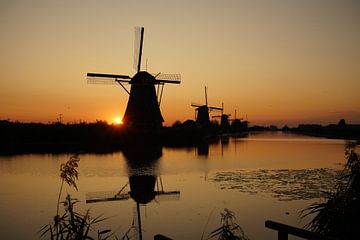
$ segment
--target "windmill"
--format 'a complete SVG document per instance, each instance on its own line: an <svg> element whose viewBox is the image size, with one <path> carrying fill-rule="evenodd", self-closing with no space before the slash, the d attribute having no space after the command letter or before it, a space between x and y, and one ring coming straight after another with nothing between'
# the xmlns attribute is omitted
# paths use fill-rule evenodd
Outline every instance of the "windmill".
<svg viewBox="0 0 360 240"><path fill-rule="evenodd" d="M129 96L127 105L123 119L124 126L141 129L161 128L162 126L163 118L160 109L164 86L166 83L175 84L180 84L181 76L178 74L150 73L146 71L141 71L141 62L143 45L144 31L144 27L135 27L134 67L137 73L132 77L125 75L98 73L87 73L88 84L119 84ZM125 87L125 83L131 85L130 91ZM155 89L155 85L157 85L157 89Z"/></svg>
<svg viewBox="0 0 360 240"><path fill-rule="evenodd" d="M232 123L230 124L235 125L239 125L243 119L241 118L237 118L237 111L235 108L234 112L235 110L234 118L233 119L229 119Z"/></svg>
<svg viewBox="0 0 360 240"><path fill-rule="evenodd" d="M142 233L141 210L141 206L144 206L152 201L160 202L164 201L179 200L180 198L180 191L165 191L163 185L162 181L161 176L157 177L153 175L139 175L135 176L129 176L129 182L124 185L119 191L107 191L87 193L86 196L86 203L108 202L111 201L125 201L131 198L136 202L136 209L134 212L134 235L137 235L137 239L142 240ZM130 191L126 192L125 193L125 189L130 185Z"/></svg>
<svg viewBox="0 0 360 240"><path fill-rule="evenodd" d="M230 126L229 119L230 121L229 116L230 118L231 114L224 114L224 103L222 103L222 106L221 115L216 115L211 117L214 118L220 118L220 125L223 130L228 129Z"/></svg>
<svg viewBox="0 0 360 240"><path fill-rule="evenodd" d="M210 123L209 115L209 111L215 110L219 110L221 111L224 109L219 107L214 107L208 106L207 89L206 85L205 87L205 105L193 103L190 105L193 107L195 107L195 116L196 122L202 126L208 126Z"/></svg>
<svg viewBox="0 0 360 240"><path fill-rule="evenodd" d="M231 121L231 125L232 131L236 132L243 131L248 129L248 124L247 115L245 120L242 118L237 118L237 112L235 108L235 112L234 119L228 119Z"/></svg>

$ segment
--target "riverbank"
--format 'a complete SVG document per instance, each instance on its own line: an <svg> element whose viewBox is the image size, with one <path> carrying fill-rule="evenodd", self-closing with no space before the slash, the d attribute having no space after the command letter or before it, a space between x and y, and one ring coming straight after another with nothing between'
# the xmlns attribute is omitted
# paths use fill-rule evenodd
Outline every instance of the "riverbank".
<svg viewBox="0 0 360 240"><path fill-rule="evenodd" d="M0 130L1 134L0 141L0 154L45 153L66 153L82 152L91 153L114 152L135 144L139 146L158 145L172 147L191 147L208 140L212 136L218 136L220 132L221 128L210 128L206 129L196 126L187 126L165 127L160 129L150 130L128 129L120 125L110 125L105 122L100 121L93 123L83 123L67 124L55 123L51 124L35 123L25 123L5 121L0 121Z"/></svg>
<svg viewBox="0 0 360 240"><path fill-rule="evenodd" d="M324 126L317 124L300 124L298 127L289 129L282 129L285 131L289 131L306 135L318 137L323 137L333 139L337 139L356 140L359 144L360 138L360 125L358 124L343 124L345 125L337 124L332 124L325 126Z"/></svg>
<svg viewBox="0 0 360 240"><path fill-rule="evenodd" d="M171 127L165 127L155 130L140 130L128 129L121 125L110 125L105 122L100 121L93 123L77 123L71 124L53 123L49 124L39 123L26 123L6 121L0 121L0 155L14 154L35 153L77 153L81 152L92 153L107 153L121 150L135 144L140 146L151 145L160 145L166 147L195 147L209 143L215 138L222 136L244 137L250 132L281 131L326 138L354 140L360 141L360 125L351 125L347 124L322 126L317 124L301 124L295 128L286 128L278 129L274 126L268 127L256 126L234 131L232 128L224 130L219 125L212 125L206 129L196 125L188 125L184 124Z"/></svg>

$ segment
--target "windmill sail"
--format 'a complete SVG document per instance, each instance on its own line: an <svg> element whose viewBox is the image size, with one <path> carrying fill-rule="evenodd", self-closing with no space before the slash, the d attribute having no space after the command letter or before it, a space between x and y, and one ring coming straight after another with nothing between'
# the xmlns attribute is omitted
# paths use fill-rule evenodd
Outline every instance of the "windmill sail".
<svg viewBox="0 0 360 240"><path fill-rule="evenodd" d="M159 201L157 202L164 201L173 201L180 200L180 191L158 191L160 192L156 192L155 199L155 201Z"/></svg>
<svg viewBox="0 0 360 240"><path fill-rule="evenodd" d="M98 191L100 192L96 192L86 193L86 203L105 202L109 201L113 201L126 200L130 198L130 194L128 193L119 193L119 191Z"/></svg>
<svg viewBox="0 0 360 240"><path fill-rule="evenodd" d="M116 84L119 82L125 82L129 83L131 78L130 76L124 75L111 74L95 73L87 73L87 83L90 84L105 84L107 85Z"/></svg>
<svg viewBox="0 0 360 240"><path fill-rule="evenodd" d="M102 78L88 78L87 81L88 84L97 84L110 85L114 85L118 83L114 80L116 79Z"/></svg>
<svg viewBox="0 0 360 240"><path fill-rule="evenodd" d="M205 105L203 104L195 103L191 103L191 106L195 107L199 107Z"/></svg>
<svg viewBox="0 0 360 240"><path fill-rule="evenodd" d="M140 71L141 63L142 47L143 43L144 29L143 27L135 27L135 31L134 48L134 69L138 72Z"/></svg>
<svg viewBox="0 0 360 240"><path fill-rule="evenodd" d="M207 107L211 110L217 110L221 111L224 109L220 107Z"/></svg>
<svg viewBox="0 0 360 240"><path fill-rule="evenodd" d="M87 77L90 78L104 78L121 79L131 79L131 77L127 75L112 74L96 73L87 73Z"/></svg>
<svg viewBox="0 0 360 240"><path fill-rule="evenodd" d="M153 76L154 76L158 83L171 83L180 84L181 80L181 75L179 74L175 74L157 73L149 73Z"/></svg>

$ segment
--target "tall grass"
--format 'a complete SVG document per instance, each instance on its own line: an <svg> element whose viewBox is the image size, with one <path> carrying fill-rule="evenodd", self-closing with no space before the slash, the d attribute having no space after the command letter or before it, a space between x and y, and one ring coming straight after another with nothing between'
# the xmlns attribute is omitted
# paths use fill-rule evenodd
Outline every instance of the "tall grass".
<svg viewBox="0 0 360 240"><path fill-rule="evenodd" d="M77 169L80 159L78 155L72 155L66 163L61 164L60 169L61 186L60 186L57 204L57 210L52 223L44 226L40 231L41 235L39 236L42 238L54 240L65 240L72 239L76 240L95 239L94 237L90 236L90 232L94 230L92 226L106 219L101 216L95 218L91 218L89 210L82 214L75 211L75 205L79 202L76 198L72 198L68 193L64 201L60 202L64 184L65 183L77 190L76 180L78 179L78 173ZM95 231L96 239L103 240L110 238L114 234L108 229L100 231L100 230ZM61 203L64 208L63 214L59 214Z"/></svg>
<svg viewBox="0 0 360 240"><path fill-rule="evenodd" d="M233 212L227 209L223 209L225 210L221 213L221 226L218 228L214 230L209 234L207 239L215 239L213 238L220 240L249 240L249 239L245 234L241 227L237 224L235 220L236 220L235 216Z"/></svg>
<svg viewBox="0 0 360 240"><path fill-rule="evenodd" d="M338 239L346 239L350 240L359 238L360 234L360 161L359 156L355 151L356 143L352 142L347 142L345 148L345 153L346 163L343 170L339 176L338 175L339 180L335 190L332 192L327 193L327 196L324 201L313 204L301 212L303 217L310 215L315 214L314 218L305 226L311 230L319 233L325 237L332 237Z"/></svg>
<svg viewBox="0 0 360 240"><path fill-rule="evenodd" d="M76 154L77 155L72 155L69 160L65 163L60 164L60 171L61 185L59 191L58 199L57 204L57 210L56 215L60 214L59 213L59 205L64 183L65 181L70 187L72 186L77 190L76 180L78 180L78 170L77 172L78 163L80 160L79 156Z"/></svg>

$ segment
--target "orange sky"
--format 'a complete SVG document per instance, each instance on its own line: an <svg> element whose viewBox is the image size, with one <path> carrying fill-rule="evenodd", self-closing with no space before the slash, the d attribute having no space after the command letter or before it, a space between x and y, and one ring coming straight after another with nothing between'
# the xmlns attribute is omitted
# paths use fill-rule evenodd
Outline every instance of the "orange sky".
<svg viewBox="0 0 360 240"><path fill-rule="evenodd" d="M161 108L166 124L171 124L176 120L185 120L194 117L194 109L189 106L193 102L204 103L203 88L207 85L210 105L219 106L225 102L225 112L233 114L236 108L239 117L247 117L252 124L286 124L295 125L302 122L336 123L341 117L352 123L360 123L360 2L353 0L273 0L239 0L157 1L79 0L75 1L39 0L32 1L20 0L6 1L0 0L0 119L50 122L55 121L61 112L65 122L82 120L91 121L99 119L111 122L115 117L124 115L128 95L117 85L86 85L86 72L116 73L134 75L133 62L134 26L145 26L145 34L143 59L148 59L148 72L182 73L182 85L165 85Z"/></svg>

